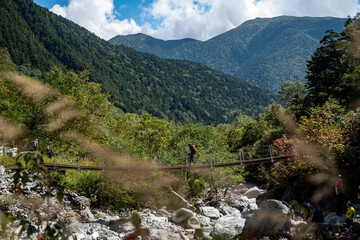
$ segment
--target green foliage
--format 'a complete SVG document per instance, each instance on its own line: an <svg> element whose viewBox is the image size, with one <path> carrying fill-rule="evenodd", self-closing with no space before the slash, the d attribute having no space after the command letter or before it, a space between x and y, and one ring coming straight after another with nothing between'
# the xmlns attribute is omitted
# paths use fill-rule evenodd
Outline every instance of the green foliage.
<svg viewBox="0 0 360 240"><path fill-rule="evenodd" d="M80 195L85 196L91 199L91 203L93 207L102 208L111 208L116 211L126 207L130 207L134 204L134 200L129 191L123 187L117 184L110 178L106 176L101 172L83 171L80 172L76 171L67 171L66 176L62 179L62 183L68 190L73 191Z"/></svg>
<svg viewBox="0 0 360 240"><path fill-rule="evenodd" d="M14 64L8 51L6 48L0 48L0 72L7 71L15 71L17 70L17 66Z"/></svg>
<svg viewBox="0 0 360 240"><path fill-rule="evenodd" d="M57 66L63 70L72 69L76 72L89 71L89 78L92 82L101 83L103 91L108 92L111 96L110 100L120 111L140 114L148 113L159 118L179 123L190 122L200 122L206 124L218 122L231 122L241 113L253 116L263 112L265 106L278 100L275 95L259 87L229 76L202 65L186 61L161 59L152 55L138 52L128 47L112 45L70 21L34 4L31 0L5 0L0 3L1 14L0 33L0 48L7 48L15 64L21 67L22 72L42 79L46 78L46 73L40 76L36 73L37 69L44 73L49 71L53 65Z"/></svg>
<svg viewBox="0 0 360 240"><path fill-rule="evenodd" d="M282 100L286 101L286 109L289 114L290 114L297 120L303 115L305 110L304 101L306 90L306 89L303 84L299 81L294 82L286 81L282 86L280 90L279 91L279 96Z"/></svg>
<svg viewBox="0 0 360 240"><path fill-rule="evenodd" d="M4 194L0 196L0 209L1 211L5 211L9 209L8 208L12 205L15 204L16 200L12 197L13 196L8 194Z"/></svg>
<svg viewBox="0 0 360 240"><path fill-rule="evenodd" d="M164 58L185 59L201 63L228 74L247 80L272 91L277 92L285 81L292 81L303 80L306 74L306 61L318 46L318 42L326 30L333 29L341 33L346 19L342 18L328 18L298 17L282 16L273 18L259 18L245 22L238 27L206 41L199 41L192 39L186 39L165 41L157 39L141 34L122 36L117 36L108 41L112 44L125 45L141 51L151 53Z"/></svg>
<svg viewBox="0 0 360 240"><path fill-rule="evenodd" d="M264 171L263 174L265 175L267 182L267 187L273 187L277 185L288 185L295 182L305 179L311 175L317 172L316 167L308 163L303 161L296 160L294 161L290 161L288 162L282 161L274 163L273 167L268 171Z"/></svg>
<svg viewBox="0 0 360 240"><path fill-rule="evenodd" d="M23 194L23 186L27 185L27 183L33 183L32 191L37 191L43 199L49 198L50 196L54 194L59 202L62 202L63 198L63 190L57 186L62 172L50 172L42 165L43 161L42 156L38 153L28 153L24 154L20 154L17 158L16 169L13 176L13 194ZM47 218L45 219L34 209L32 214L26 217L24 216L20 221L20 227L17 233L17 237L21 238L22 234L30 238L47 239L67 239L68 237L63 230L63 223L51 221L52 219ZM0 232L1 236L6 236L7 224L14 219L7 216L1 212L1 220L2 228ZM13 204L15 200L3 195L1 198L1 210L6 210L9 204ZM13 232L13 237L16 235Z"/></svg>
<svg viewBox="0 0 360 240"><path fill-rule="evenodd" d="M346 39L345 37L331 30L329 30L321 41L320 40L321 46L314 53L314 54L308 62L307 66L308 70L306 78L307 78L307 85L308 93L305 100L317 105L322 105L330 98L342 99L343 89L339 89L342 76L348 71L349 64L342 58L343 50Z"/></svg>
<svg viewBox="0 0 360 240"><path fill-rule="evenodd" d="M348 140L344 134L348 129L351 125L348 118L346 117L344 108L338 104L338 102L333 100L326 102L322 107L310 108L310 117L303 116L300 123L299 127L300 131L304 134L305 140L310 143L314 143L327 148L334 151L338 151L342 152L345 151Z"/></svg>

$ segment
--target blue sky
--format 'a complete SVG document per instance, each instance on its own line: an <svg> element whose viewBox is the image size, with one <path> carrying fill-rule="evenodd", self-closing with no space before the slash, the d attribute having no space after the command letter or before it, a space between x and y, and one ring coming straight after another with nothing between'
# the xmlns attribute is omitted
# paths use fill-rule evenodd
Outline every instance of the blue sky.
<svg viewBox="0 0 360 240"><path fill-rule="evenodd" d="M193 38L201 40L206 40L240 25L244 21L258 17L273 17L282 15L322 17L326 16L341 17L353 16L360 11L359 0L33 0L38 4L49 9L53 12L75 22L107 40L117 35L123 35L139 33L144 33L160 39L170 39Z"/></svg>
<svg viewBox="0 0 360 240"><path fill-rule="evenodd" d="M144 24L143 20L144 20L141 16L141 9L144 7L148 6L151 1L147 0L124 0L118 1L120 0L116 0L114 1L113 1L115 9L116 14L119 19L123 19L132 18L134 19L141 24ZM34 2L41 6L51 9L55 4L57 4L63 7L68 5L69 1L70 0L34 0Z"/></svg>

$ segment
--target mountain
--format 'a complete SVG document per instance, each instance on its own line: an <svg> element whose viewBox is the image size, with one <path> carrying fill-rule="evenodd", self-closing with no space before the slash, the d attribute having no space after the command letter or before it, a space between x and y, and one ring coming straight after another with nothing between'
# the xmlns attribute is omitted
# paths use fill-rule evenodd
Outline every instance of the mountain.
<svg viewBox="0 0 360 240"><path fill-rule="evenodd" d="M7 48L14 62L19 66L28 66L46 73L54 64L64 69L71 69L75 71L88 70L91 81L101 83L105 91L111 94L111 101L120 109L125 112L141 113L148 112L158 117L176 122L198 122L206 124L228 122L232 121L240 114L246 114L254 117L263 111L267 105L278 100L274 94L260 87L227 75L200 64L182 60L166 60L153 55L136 51L131 48L122 46L114 46L78 25L37 5L30 0L1 0L0 5L0 48ZM182 44L193 40L181 40Z"/></svg>
<svg viewBox="0 0 360 240"><path fill-rule="evenodd" d="M274 92L277 92L285 81L291 81L304 80L306 73L306 62L319 45L319 40L321 40L326 30L332 29L338 32L342 31L346 19L341 18L323 17L302 17L283 16L272 18L258 18L251 20L245 22L236 28L215 37L206 41L199 41L192 39L188 39L165 41L153 38L149 36L142 34L123 36L116 36L108 41L112 44L128 46L140 51L151 53L163 58L183 59L201 63L220 71L269 89Z"/></svg>

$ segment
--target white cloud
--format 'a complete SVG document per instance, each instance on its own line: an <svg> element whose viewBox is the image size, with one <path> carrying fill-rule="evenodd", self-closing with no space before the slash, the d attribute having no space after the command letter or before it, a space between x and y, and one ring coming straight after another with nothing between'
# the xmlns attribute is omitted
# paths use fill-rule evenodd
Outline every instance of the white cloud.
<svg viewBox="0 0 360 240"><path fill-rule="evenodd" d="M141 26L132 19L117 20L115 14L113 0L70 0L69 6L63 7L56 5L50 10L73 21L88 29L103 38L108 39L117 35L123 35L141 32L163 39L176 39L188 37L204 40L213 37L239 25L248 19L252 19L258 17L272 17L281 15L304 16L324 16L345 17L349 15L353 16L360 10L358 0L288 0L179 0L154 0L152 4L142 10L145 18L150 22ZM154 27L154 22L159 23Z"/></svg>
<svg viewBox="0 0 360 240"><path fill-rule="evenodd" d="M151 32L150 26L147 24L143 26L139 26L133 19L128 19L120 20L116 19L114 7L113 0L70 0L68 6L63 7L56 5L52 8L50 10L55 13L73 21L93 32L97 35L105 39L111 38L117 35L121 35L132 34L144 31Z"/></svg>

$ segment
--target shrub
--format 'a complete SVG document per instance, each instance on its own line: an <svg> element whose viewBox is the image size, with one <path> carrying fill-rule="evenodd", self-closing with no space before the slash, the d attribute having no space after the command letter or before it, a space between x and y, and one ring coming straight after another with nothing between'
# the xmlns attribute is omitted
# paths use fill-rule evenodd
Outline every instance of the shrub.
<svg viewBox="0 0 360 240"><path fill-rule="evenodd" d="M131 206L134 204L134 200L130 194L126 189L119 185L113 182L106 176L102 172L80 171L68 171L62 181L62 183L65 187L68 190L76 192L77 194L85 196L91 199L91 205L94 207L110 207L114 210L119 210L119 209Z"/></svg>
<svg viewBox="0 0 360 240"><path fill-rule="evenodd" d="M15 199L11 196L13 195L7 194L0 196L0 210L5 211L7 211L10 206L16 203Z"/></svg>

